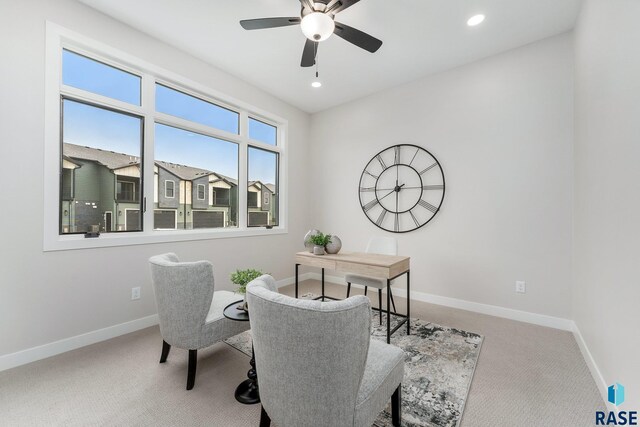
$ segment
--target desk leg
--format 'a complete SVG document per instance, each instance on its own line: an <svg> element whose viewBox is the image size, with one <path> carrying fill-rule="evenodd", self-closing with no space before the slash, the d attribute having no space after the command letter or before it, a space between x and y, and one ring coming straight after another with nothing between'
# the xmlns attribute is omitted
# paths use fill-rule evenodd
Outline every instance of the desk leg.
<svg viewBox="0 0 640 427"><path fill-rule="evenodd" d="M299 264L296 263L295 266L295 297L297 300L298 296L299 277L299 275L298 277L299 271Z"/></svg>
<svg viewBox="0 0 640 427"><path fill-rule="evenodd" d="M407 335L410 335L410 270L407 270L407 322Z"/></svg>
<svg viewBox="0 0 640 427"><path fill-rule="evenodd" d="M391 290L390 286L391 284L391 280L387 278L387 343L390 344L391 329L390 324L390 298ZM380 315L382 315L382 311L381 310Z"/></svg>
<svg viewBox="0 0 640 427"><path fill-rule="evenodd" d="M325 270L323 267L321 270L322 282L321 280L322 290L322 300L324 303L325 299Z"/></svg>

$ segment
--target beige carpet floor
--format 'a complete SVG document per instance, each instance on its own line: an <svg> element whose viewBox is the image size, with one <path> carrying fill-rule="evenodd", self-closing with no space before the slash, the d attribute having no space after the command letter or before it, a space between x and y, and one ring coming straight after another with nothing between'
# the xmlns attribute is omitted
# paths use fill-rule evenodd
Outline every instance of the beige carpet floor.
<svg viewBox="0 0 640 427"><path fill-rule="evenodd" d="M235 401L233 394L236 385L244 379L249 366L247 356L225 344L220 343L200 352L195 388L190 392L185 391L187 358L187 351L173 349L166 364L158 365L161 343L158 327L153 327L0 373L0 426L225 426L258 426L259 405L245 406ZM553 426L564 427L593 425L595 410L604 410L604 405L571 333L424 303L414 302L411 315L436 323L483 334L485 338L461 424L462 427L485 426ZM327 294L342 297L346 288L338 285L327 285ZM319 292L318 282L308 281L301 285L302 292ZM404 307L403 299L396 298L397 308ZM293 293L292 287L286 287L282 292Z"/></svg>

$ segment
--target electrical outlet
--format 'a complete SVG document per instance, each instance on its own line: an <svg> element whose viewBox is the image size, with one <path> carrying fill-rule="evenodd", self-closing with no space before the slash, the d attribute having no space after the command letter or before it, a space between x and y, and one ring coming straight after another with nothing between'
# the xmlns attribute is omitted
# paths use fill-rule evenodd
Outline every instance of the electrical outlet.
<svg viewBox="0 0 640 427"><path fill-rule="evenodd" d="M522 281L516 281L515 286L515 291L518 293L526 293L526 282Z"/></svg>
<svg viewBox="0 0 640 427"><path fill-rule="evenodd" d="M131 300L136 300L140 299L141 288L139 287L135 287L131 289Z"/></svg>

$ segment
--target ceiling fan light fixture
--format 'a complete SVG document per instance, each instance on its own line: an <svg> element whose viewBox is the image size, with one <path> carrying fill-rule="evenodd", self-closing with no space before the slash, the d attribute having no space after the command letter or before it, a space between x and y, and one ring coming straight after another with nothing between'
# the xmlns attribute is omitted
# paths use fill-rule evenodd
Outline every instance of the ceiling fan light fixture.
<svg viewBox="0 0 640 427"><path fill-rule="evenodd" d="M335 28L334 20L327 14L320 12L313 12L303 17L301 23L300 23L303 34L309 39L316 42L323 41L330 37Z"/></svg>

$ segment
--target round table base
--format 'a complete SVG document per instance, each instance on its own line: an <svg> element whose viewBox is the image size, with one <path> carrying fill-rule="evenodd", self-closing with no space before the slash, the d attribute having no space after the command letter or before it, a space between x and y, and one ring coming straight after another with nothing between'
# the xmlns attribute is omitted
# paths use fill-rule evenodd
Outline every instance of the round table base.
<svg viewBox="0 0 640 427"><path fill-rule="evenodd" d="M237 386L235 393L235 397L238 402L245 404L255 404L260 402L259 390L254 381L255 380L247 379Z"/></svg>

